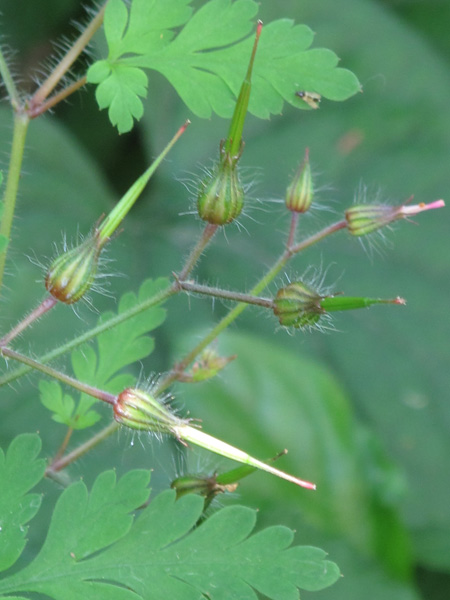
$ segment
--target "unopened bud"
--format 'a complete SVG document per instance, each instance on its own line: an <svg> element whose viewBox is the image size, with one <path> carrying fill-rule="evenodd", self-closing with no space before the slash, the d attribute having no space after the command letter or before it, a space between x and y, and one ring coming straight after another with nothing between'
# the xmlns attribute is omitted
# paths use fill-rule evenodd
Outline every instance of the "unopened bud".
<svg viewBox="0 0 450 600"><path fill-rule="evenodd" d="M242 210L244 202L244 191L239 179L236 162L232 160L223 160L217 164L212 174L202 181L201 184L197 202L198 213L201 218L211 224L218 225L224 225L230 223L239 216Z"/></svg>
<svg viewBox="0 0 450 600"><path fill-rule="evenodd" d="M303 328L312 327L320 320L321 315L325 312L320 305L323 296L319 295L316 291L301 282L294 282L278 290L277 294L273 302L274 306L274 312L282 326L287 327Z"/></svg>
<svg viewBox="0 0 450 600"><path fill-rule="evenodd" d="M397 220L407 218L415 215L426 210L443 207L445 204L443 200L438 200L429 204L422 203L410 206L403 204L399 206L381 205L356 205L346 210L345 215L348 231L355 236L363 236L379 229Z"/></svg>
<svg viewBox="0 0 450 600"><path fill-rule="evenodd" d="M304 213L310 208L313 198L313 187L310 164L309 161L309 150L306 149L304 159L297 172L293 180L287 189L285 199L287 208L293 212Z"/></svg>
<svg viewBox="0 0 450 600"><path fill-rule="evenodd" d="M45 281L45 286L50 294L63 303L70 304L77 302L90 288L94 280L96 274L101 246L95 236L91 236L78 246L65 252L54 260L47 273Z"/></svg>

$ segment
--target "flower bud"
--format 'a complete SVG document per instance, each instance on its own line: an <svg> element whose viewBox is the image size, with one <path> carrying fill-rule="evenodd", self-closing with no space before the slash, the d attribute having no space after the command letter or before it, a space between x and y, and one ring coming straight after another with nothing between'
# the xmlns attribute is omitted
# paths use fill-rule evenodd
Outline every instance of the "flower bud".
<svg viewBox="0 0 450 600"><path fill-rule="evenodd" d="M287 189L285 199L287 208L293 212L304 213L310 208L313 198L313 187L310 164L309 161L309 150L306 149L304 159L297 172L293 180Z"/></svg>
<svg viewBox="0 0 450 600"><path fill-rule="evenodd" d="M217 164L212 174L202 181L197 201L198 214L203 220L215 225L224 225L230 223L239 216L242 210L244 201L244 193L237 170L236 163L230 160L223 160Z"/></svg>
<svg viewBox="0 0 450 600"><path fill-rule="evenodd" d="M185 422L177 417L159 401L149 394L139 389L128 388L120 393L114 406L114 417L117 422L133 429L150 431L175 435L174 428L181 425Z"/></svg>
<svg viewBox="0 0 450 600"><path fill-rule="evenodd" d="M314 290L310 288L301 282L294 282L278 290L277 294L273 302L274 306L274 312L282 326L300 328L313 327L320 319L321 315L325 312L322 308L320 304L323 297Z"/></svg>
<svg viewBox="0 0 450 600"><path fill-rule="evenodd" d="M410 217L424 211L445 206L444 200L438 200L429 204L421 203L417 205L407 206L405 203L399 206L381 205L355 205L345 211L345 215L348 231L355 236L362 236L377 230L393 222L393 221Z"/></svg>
<svg viewBox="0 0 450 600"><path fill-rule="evenodd" d="M91 236L78 246L65 252L54 260L47 273L45 281L45 286L48 292L58 300L67 304L71 304L76 302L88 291L92 284L96 274L101 246L95 236Z"/></svg>

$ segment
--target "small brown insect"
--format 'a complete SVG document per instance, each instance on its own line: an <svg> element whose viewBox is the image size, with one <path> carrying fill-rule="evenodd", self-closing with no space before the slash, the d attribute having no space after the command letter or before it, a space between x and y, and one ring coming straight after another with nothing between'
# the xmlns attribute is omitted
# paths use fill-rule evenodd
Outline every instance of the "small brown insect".
<svg viewBox="0 0 450 600"><path fill-rule="evenodd" d="M294 93L305 102L312 108L315 109L319 108L319 104L321 100L321 95L314 92L302 91L298 91Z"/></svg>

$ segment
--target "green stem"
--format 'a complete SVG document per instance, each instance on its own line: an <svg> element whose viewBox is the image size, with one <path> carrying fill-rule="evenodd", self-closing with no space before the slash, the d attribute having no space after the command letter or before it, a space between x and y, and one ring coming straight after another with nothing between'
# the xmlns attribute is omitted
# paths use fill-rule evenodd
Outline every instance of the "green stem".
<svg viewBox="0 0 450 600"><path fill-rule="evenodd" d="M19 94L10 71L6 60L0 48L0 75L2 79L6 89L12 106L15 111L17 111L21 105L20 98Z"/></svg>
<svg viewBox="0 0 450 600"><path fill-rule="evenodd" d="M72 350L82 344L89 341L104 332L116 326L137 315L151 307L161 303L173 295L177 293L176 285L172 284L150 298L128 310L120 314L115 316L94 328L52 351L39 358L41 364L46 363ZM13 381L31 371L32 367L28 366L24 366L0 378L0 386L4 385Z"/></svg>
<svg viewBox="0 0 450 600"><path fill-rule="evenodd" d="M115 404L116 400L116 396L107 392L81 382L54 369L37 361L19 353L9 348L5 347L0 349L0 353L5 357L11 358L20 362L68 385L80 391L110 404Z"/></svg>
<svg viewBox="0 0 450 600"><path fill-rule="evenodd" d="M60 471L79 458L103 441L109 437L121 427L117 422L114 421L94 436L63 457L53 462L51 466L47 468L48 473L47 474Z"/></svg>
<svg viewBox="0 0 450 600"><path fill-rule="evenodd" d="M186 281L179 281L178 283L180 288L185 291L193 292L197 294L212 296L218 298L226 299L264 307L265 308L273 308L273 303L272 299L257 297L251 295L238 292L229 291L218 288L214 288Z"/></svg>
<svg viewBox="0 0 450 600"><path fill-rule="evenodd" d="M27 111L31 119L33 119L50 109L82 87L86 84L87 78L88 77L84 76L79 79L52 96L47 100L38 105L35 105Z"/></svg>
<svg viewBox="0 0 450 600"><path fill-rule="evenodd" d="M5 236L9 241L14 213L21 170L26 136L29 123L29 117L21 112L15 114L14 119L14 126L12 146L7 181L3 201L4 205L0 228L0 236ZM7 246L0 254L0 290L1 290L5 266L7 251Z"/></svg>
<svg viewBox="0 0 450 600"><path fill-rule="evenodd" d="M210 224L208 223L205 228L201 237L191 252L183 268L180 273L177 277L177 280L183 281L189 274L191 272L198 261L203 251L214 235L218 229L218 225Z"/></svg>
<svg viewBox="0 0 450 600"><path fill-rule="evenodd" d="M178 379L178 377L205 348L243 312L248 305L242 302L236 305L184 358L182 361L176 364L174 370L159 381L156 388L155 393L160 393L172 383ZM279 258L272 267L262 278L250 292L250 295L259 295L284 267L290 258L295 254L322 240L326 237L346 227L346 221L344 220L327 227L302 241L291 249L287 249Z"/></svg>
<svg viewBox="0 0 450 600"><path fill-rule="evenodd" d="M21 321L7 334L0 339L0 348L7 345L25 329L51 309L58 303L57 299L51 296L48 296L42 301L36 309L35 309Z"/></svg>
<svg viewBox="0 0 450 600"><path fill-rule="evenodd" d="M105 3L98 13L80 36L67 53L53 70L49 76L41 85L30 100L29 105L30 111L35 111L45 100L57 85L67 72L78 57L83 52L93 36L103 23L104 14L107 2Z"/></svg>

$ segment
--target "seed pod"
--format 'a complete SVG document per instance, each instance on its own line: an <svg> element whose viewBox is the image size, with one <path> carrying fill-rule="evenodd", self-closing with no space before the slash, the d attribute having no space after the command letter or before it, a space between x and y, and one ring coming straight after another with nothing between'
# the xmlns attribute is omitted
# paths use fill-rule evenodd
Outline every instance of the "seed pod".
<svg viewBox="0 0 450 600"><path fill-rule="evenodd" d="M294 212L305 213L310 207L313 200L313 187L310 164L309 161L309 150L306 149L304 159L291 183L287 188L285 201L288 209Z"/></svg>
<svg viewBox="0 0 450 600"><path fill-rule="evenodd" d="M48 292L61 302L68 304L72 304L78 301L90 288L94 280L96 274L101 247L95 236L90 236L80 245L70 250L65 252L54 260L47 273L45 281L45 286Z"/></svg>
<svg viewBox="0 0 450 600"><path fill-rule="evenodd" d="M325 311L321 308L320 303L323 297L314 290L310 288L301 282L294 282L278 290L277 294L273 302L274 306L274 312L282 326L287 327L303 328L312 327L318 322Z"/></svg>
<svg viewBox="0 0 450 600"><path fill-rule="evenodd" d="M151 395L139 389L127 388L119 396L114 406L114 416L115 420L124 425L133 429L165 433L175 435L174 428L184 423L182 419L177 418L166 406Z"/></svg>
<svg viewBox="0 0 450 600"><path fill-rule="evenodd" d="M201 218L209 223L216 225L224 225L230 223L239 216L242 210L244 201L244 192L240 182L236 164L232 161L224 160L217 165L212 175L208 176L201 184L197 202L198 213Z"/></svg>
<svg viewBox="0 0 450 600"><path fill-rule="evenodd" d="M427 210L444 207L445 205L444 200L437 200L429 204L422 203L410 206L405 203L399 206L381 205L355 205L346 210L345 215L348 231L355 236L362 236L377 230L397 220L407 218Z"/></svg>

